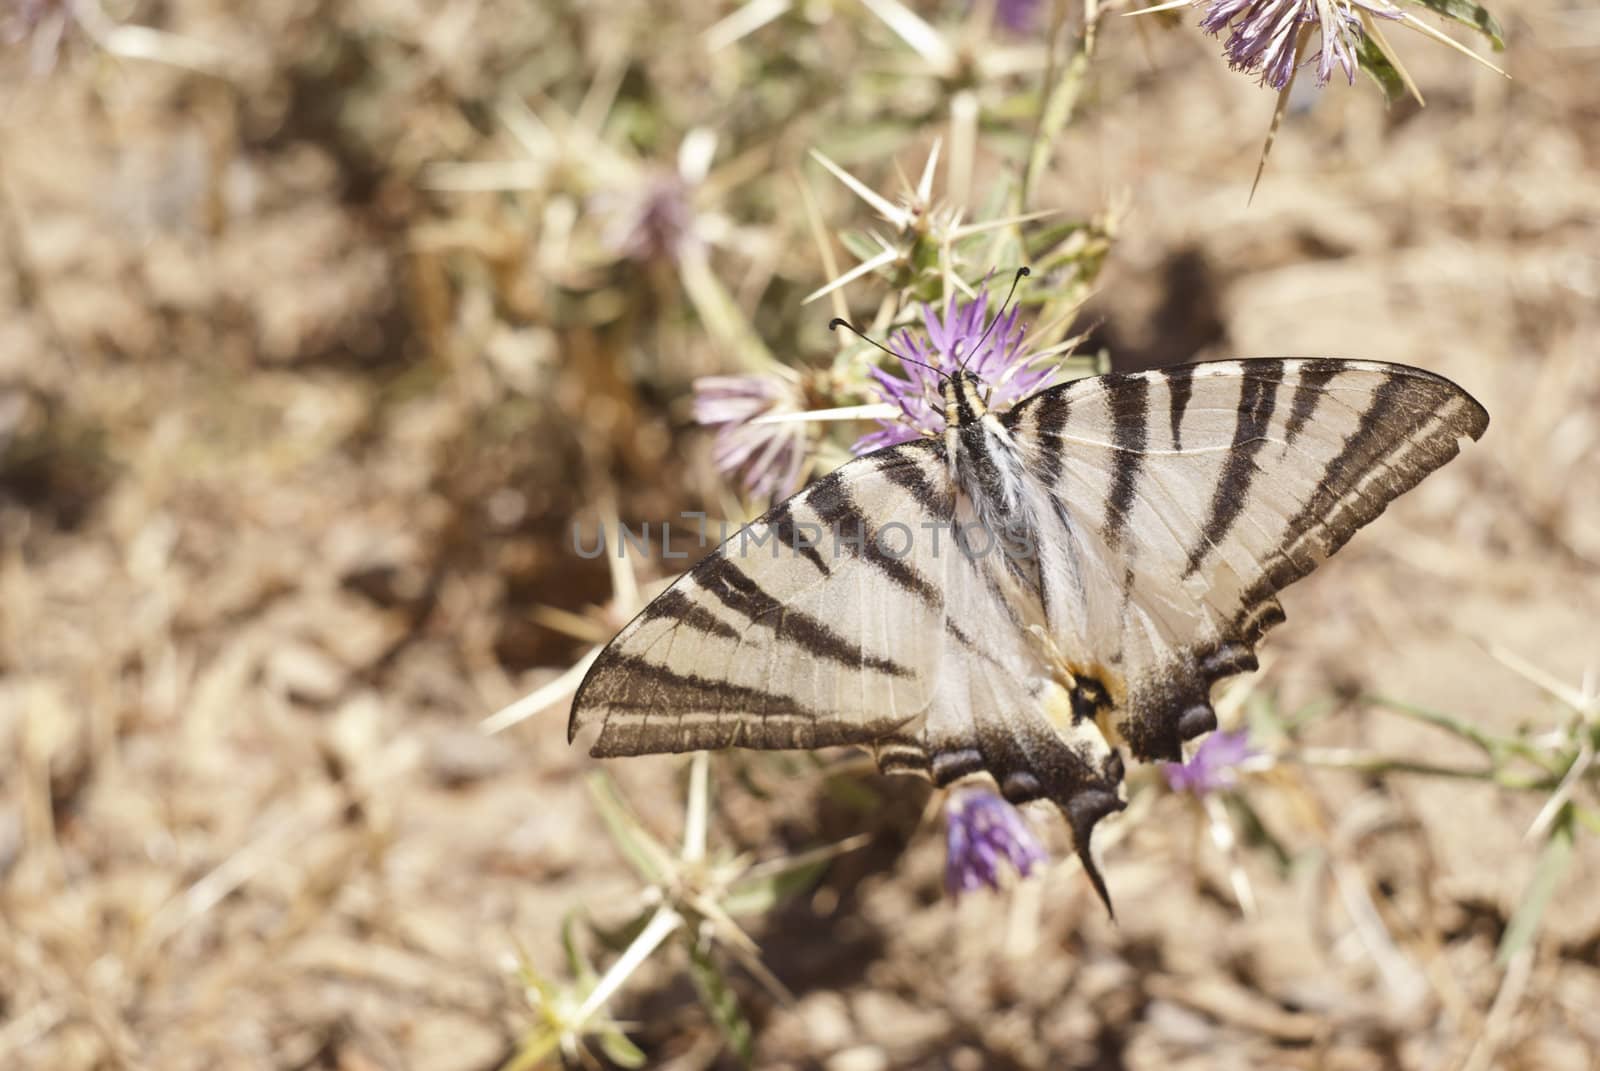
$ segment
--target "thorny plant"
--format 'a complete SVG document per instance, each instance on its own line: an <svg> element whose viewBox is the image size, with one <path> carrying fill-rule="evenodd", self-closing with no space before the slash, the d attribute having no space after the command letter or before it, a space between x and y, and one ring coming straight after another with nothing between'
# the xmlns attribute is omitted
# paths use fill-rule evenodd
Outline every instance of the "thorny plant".
<svg viewBox="0 0 1600 1071"><path fill-rule="evenodd" d="M574 983L568 987L545 979L524 959L520 973L537 1018L507 1070L533 1068L558 1051L570 1060L590 1060L586 1046L590 1037L613 1062L625 1067L643 1067L645 1057L605 1012L606 1003L657 950L676 947L711 1020L718 1026L730 1048L748 1065L752 1058L752 1030L724 973L723 957L732 956L781 999L789 999L783 984L762 966L755 944L736 922L737 917L764 913L813 884L832 857L860 846L868 838L860 836L810 851L757 863L746 857L708 850L710 794L709 755L698 752L690 764L682 844L676 852L654 837L602 773L589 781L593 798L615 845L643 883L634 914L613 928L589 927L598 941L621 950L603 976L596 973L580 946L576 917L569 917L563 927L563 944Z"/></svg>
<svg viewBox="0 0 1600 1071"><path fill-rule="evenodd" d="M496 114L518 149L514 160L434 165L422 182L442 196L488 194L497 199L488 228L443 224L416 233L416 249L461 265L474 256L524 277L527 300L562 330L627 332L618 291L645 294L667 313L646 346L662 356L711 351L716 369L680 362L693 379L694 419L715 431L715 467L757 500L772 501L858 452L940 430L928 369L975 361L1003 407L1050 383L1104 369L1106 354L1077 355L1076 317L1114 240L1118 212L1074 218L1036 200L1058 138L1078 112L1110 3L1015 0L971 4L964 16L936 25L898 0L798 6L786 0L749 0L702 34L714 81L750 62L773 71L756 113L719 127L641 108L627 55L603 57L573 106L560 88L502 102ZM828 862L864 836L759 863L709 848L710 757L698 754L690 763L682 846L671 850L647 829L603 775L590 782L596 809L642 886L620 923L570 917L562 929L569 981L546 979L524 956L518 973L535 1018L509 1068L532 1068L554 1057L592 1063L590 1043L622 1067L645 1061L607 1008L647 961L675 955L733 1052L751 1061L752 1031L725 973L730 960L783 997L737 918L761 914L815 882ZM1249 804L1253 793L1284 789L1275 773L1292 764L1479 780L1546 799L1528 835L1542 846L1535 878L1500 945L1503 963L1528 955L1544 909L1572 859L1579 831L1600 832L1595 755L1600 745L1600 703L1592 681L1576 692L1517 664L1567 708L1559 726L1515 736L1493 736L1451 716L1375 699L1372 709L1419 720L1474 744L1484 762L1463 768L1301 744L1308 718L1284 721L1259 702L1248 732L1242 725L1249 685L1218 706L1240 728L1211 736L1187 762L1129 784L1144 803L1163 794L1193 799L1247 914L1255 899L1237 855L1244 843L1278 851ZM1499 24L1473 0L1176 0L1125 15L1203 6L1200 28L1224 39L1227 63L1278 93L1267 149L1300 70L1312 65L1318 87L1363 69L1391 100L1407 92L1423 100L1382 27L1400 24L1466 52L1407 8L1421 7L1505 45ZM74 26L106 52L215 72L220 57L205 45L159 31L114 24L91 0L24 0L0 24L0 41L25 48L36 70L48 70ZM1004 886L1049 864L1027 820L996 795L967 788L948 798L946 883L951 895ZM848 22L846 39L866 41L874 80L895 83L882 116L902 145L943 123L914 181L902 172L888 194L861 176L882 135L851 112L832 57L796 37ZM806 297L886 343L892 357L843 332L828 362L780 361L774 354L816 353L820 333L775 335L752 310L778 302L805 273L788 262L796 237L810 233L825 280ZM795 147L748 131L781 128L783 99L807 99L832 136L808 148L814 169L790 172L791 209L781 213L747 187ZM541 621L596 645L644 602L632 564L613 559L613 604L592 619L547 607ZM598 646L565 675L484 722L494 732L570 698ZM874 223L828 234L820 184L830 177L877 215ZM1000 321L985 284L993 270L1027 264L1035 275ZM844 293L871 287L868 316L856 321ZM590 943L615 954L602 973L589 960ZM979 170L990 145L1001 177ZM841 268L838 246L855 259Z"/></svg>

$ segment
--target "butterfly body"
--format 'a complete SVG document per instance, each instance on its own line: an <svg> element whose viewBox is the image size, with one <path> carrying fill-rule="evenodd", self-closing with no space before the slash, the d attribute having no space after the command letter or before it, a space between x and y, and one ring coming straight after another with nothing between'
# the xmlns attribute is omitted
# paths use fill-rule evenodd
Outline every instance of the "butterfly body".
<svg viewBox="0 0 1600 1071"><path fill-rule="evenodd" d="M1107 897L1088 845L1096 821L1121 808L1122 748L1144 761L1180 759L1184 742L1217 727L1209 692L1217 680L1256 668L1254 645L1284 617L1275 593L1319 564L1398 495L1456 454L1459 438L1481 436L1488 416L1460 387L1418 369L1360 361L1251 359L1080 380L1034 394L1001 414L988 409L978 377L960 371L943 380L946 432L858 457L777 506L712 552L629 624L598 658L575 698L569 735L597 723L596 756L728 747L789 748L849 744L871 747L882 770L921 775L940 785L985 776L1014 804L1046 798L1062 809L1096 890Z"/></svg>
<svg viewBox="0 0 1600 1071"><path fill-rule="evenodd" d="M960 370L942 383L946 404L945 452L952 482L961 488L981 523L991 532L1027 533L1033 530L1031 511L1035 504L1026 493L1027 475L1020 448L997 415L989 411L982 395L982 381L970 373Z"/></svg>

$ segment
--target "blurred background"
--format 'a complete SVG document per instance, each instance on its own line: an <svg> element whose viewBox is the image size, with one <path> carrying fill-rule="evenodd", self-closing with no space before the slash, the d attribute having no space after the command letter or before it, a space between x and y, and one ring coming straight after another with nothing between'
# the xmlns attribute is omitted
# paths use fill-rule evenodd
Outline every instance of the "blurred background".
<svg viewBox="0 0 1600 1071"><path fill-rule="evenodd" d="M1600 16L1581 5L1502 0L1507 80L1400 26L1387 31L1427 106L1368 84L1296 82L1255 198L1248 196L1277 95L1229 68L1193 9L1129 19L1102 5L893 3L270 0L253 4L2 0L0 26L0 1067L490 1069L516 1063L779 1068L1587 1068L1600 1044L1600 915L1593 762L1600 641L1600 113L1594 80ZM685 508L742 520L759 508L692 418L696 378L786 366L810 407L871 402L827 318L846 313L882 331L941 293L923 255L931 228L1052 211L1049 232L1009 223L963 262L966 279L1054 256L1033 294L1087 364L1129 369L1226 356L1335 355L1413 363L1453 378L1486 404L1490 431L1284 598L1289 620L1220 706L1257 749L1232 792L1195 798L1137 771L1132 806L1097 839L1119 917L1111 923L1073 864L999 893L946 898L943 830L926 785L864 773L846 757L720 756L698 783L681 757L598 764L565 743L572 668L682 562L574 554L571 525L668 520ZM686 792L707 782L713 855L779 862L857 836L835 860L740 919L748 948L664 943L604 1002L621 1035L569 1015L660 900L617 845L643 830L671 847L683 834ZM808 471L837 465L860 424L808 432ZM885 221L810 151L907 210ZM887 250L877 268L807 304L805 297ZM1038 830L1065 859L1058 819L1041 812ZM1483 37L1423 14L1484 55Z"/></svg>

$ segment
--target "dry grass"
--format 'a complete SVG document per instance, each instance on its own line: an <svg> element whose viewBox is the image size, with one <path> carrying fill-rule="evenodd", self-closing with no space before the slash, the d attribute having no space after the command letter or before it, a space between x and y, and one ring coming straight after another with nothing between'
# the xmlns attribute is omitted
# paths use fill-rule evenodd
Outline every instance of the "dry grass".
<svg viewBox="0 0 1600 1071"><path fill-rule="evenodd" d="M635 890L582 789L591 761L567 748L558 707L491 738L477 721L567 667L583 645L540 623L541 606L589 614L612 596L603 565L576 562L564 542L569 519L609 496L636 519L716 500L701 441L677 405L689 376L724 364L690 327L655 320L676 283L658 275L582 304L520 238L541 205L425 196L416 181L427 160L507 157L486 104L639 56L640 66L693 69L677 51L721 9L668 18L658 37L597 34L579 58L553 59L554 13L492 3L428 14L382 0L326 8L284 0L238 15L226 5L178 5L170 28L217 44L230 59L227 79L98 57L77 42L46 78L11 65L0 144L0 827L0 1067L491 1069L510 1056L529 1015L507 965L517 948L554 973L560 919L575 908L615 922ZM1280 706L1376 691L1500 729L1557 720L1559 708L1486 651L1500 644L1573 686L1600 658L1600 118L1593 93L1594 13L1513 1L1497 11L1512 34L1508 83L1408 40L1426 110L1335 87L1291 114L1255 204L1244 198L1271 104L1191 29L1148 36L1111 24L1085 118L1068 130L1046 198L1088 212L1116 199L1129 206L1091 311L1118 359L1156 363L1198 356L1333 353L1415 363L1456 378L1494 414L1489 435L1286 599L1290 619L1250 700ZM1533 953L1498 968L1494 949L1534 866L1524 833L1542 801L1474 783L1277 769L1253 799L1293 865L1246 854L1260 915L1242 919L1192 803L1163 794L1106 840L1105 865L1122 921L1112 926L1070 865L1006 897L942 900L940 836L920 818L927 790L909 782L869 781L886 806L870 817L840 801L818 775L756 764L765 802L727 766L713 836L762 855L872 828L874 846L838 862L816 894L752 924L769 966L797 996L787 1007L742 977L762 1067L1588 1068L1600 1046L1600 861L1586 841ZM658 1066L709 1067L726 1060L682 973L650 964L614 1007ZM1345 702L1314 731L1317 744L1453 759L1451 740ZM659 832L674 835L681 763L640 759L612 771ZM825 277L809 247L768 243L752 256L776 288L802 294ZM785 168L810 136L802 122L771 150ZM788 173L762 164L781 206Z"/></svg>

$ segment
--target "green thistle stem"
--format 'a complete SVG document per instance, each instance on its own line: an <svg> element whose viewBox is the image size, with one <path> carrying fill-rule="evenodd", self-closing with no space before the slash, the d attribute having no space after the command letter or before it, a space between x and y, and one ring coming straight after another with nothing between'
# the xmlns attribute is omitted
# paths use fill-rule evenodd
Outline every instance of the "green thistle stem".
<svg viewBox="0 0 1600 1071"><path fill-rule="evenodd" d="M1377 697L1368 700L1372 705L1444 730L1469 741L1481 750L1498 766L1509 757L1520 758L1537 766L1548 775L1559 777L1570 764L1572 758L1541 749L1519 738L1492 735L1467 722L1446 714L1400 701Z"/></svg>
<svg viewBox="0 0 1600 1071"><path fill-rule="evenodd" d="M1355 770L1364 773L1405 773L1454 779L1488 781L1499 779L1493 767L1462 767L1441 765L1414 760L1393 758L1375 753L1344 749L1307 748L1284 756L1286 760L1309 766Z"/></svg>
<svg viewBox="0 0 1600 1071"><path fill-rule="evenodd" d="M1037 186L1050 162L1052 148L1075 112L1095 48L1100 11L1097 0L1085 0L1084 25L1077 39L1077 46L1060 78L1051 85L1054 65L1054 45L1052 41L1051 68L1044 77L1049 88L1031 143L1028 163L1018 193L1014 212L1020 213L1026 210L1030 192Z"/></svg>

